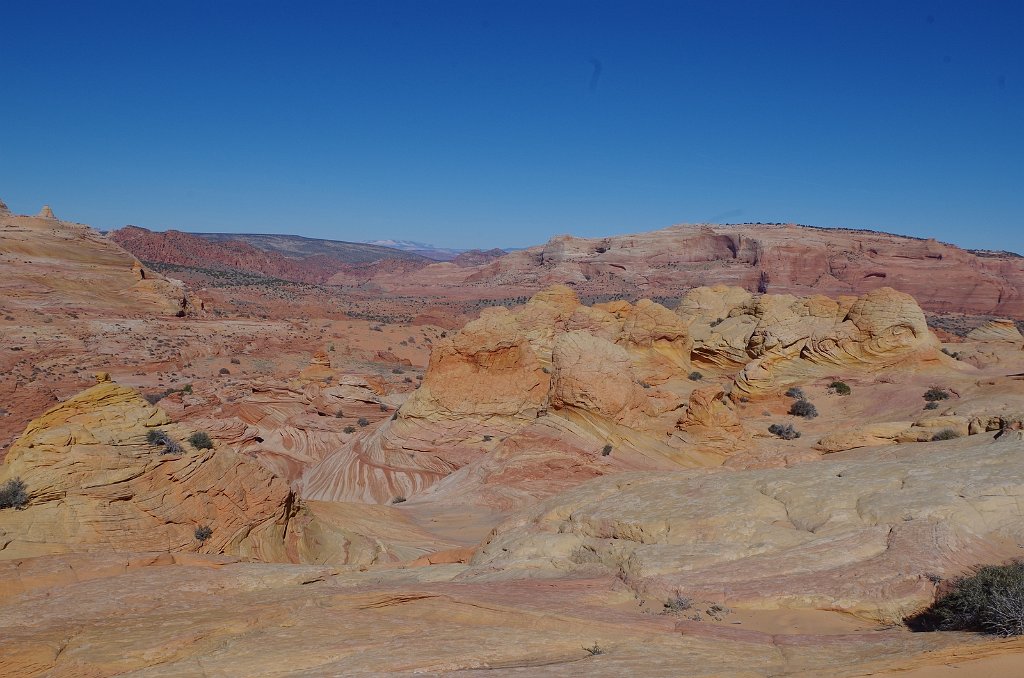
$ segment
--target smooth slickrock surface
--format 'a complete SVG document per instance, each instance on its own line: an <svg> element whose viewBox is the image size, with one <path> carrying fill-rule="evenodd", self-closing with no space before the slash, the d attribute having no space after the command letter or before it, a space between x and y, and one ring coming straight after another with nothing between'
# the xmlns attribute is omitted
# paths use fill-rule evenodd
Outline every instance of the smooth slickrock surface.
<svg viewBox="0 0 1024 678"><path fill-rule="evenodd" d="M870 452L840 460L803 464L780 470L620 474L581 485L514 516L477 552L472 564L493 567L493 578L509 578L516 571L533 576L559 576L588 567L618 571L631 586L655 602L677 593L736 607L771 608L787 607L840 610L884 622L896 622L928 604L935 592L929 575L952 576L975 562L1022 555L1017 544L1024 542L1021 501L1024 490L1024 467L1020 443L978 436L968 448L963 441L932 443L904 451Z"/></svg>
<svg viewBox="0 0 1024 678"><path fill-rule="evenodd" d="M439 566L386 573L336 573L327 567L245 564L218 559L174 561L140 555L121 559L62 555L41 564L40 559L0 564L3 580L20 582L20 592L6 598L0 612L0 669L5 675L178 676L184 675L291 676L415 674L504 675L634 675L677 676L865 675L866 670L926 664L931 658L985 651L985 645L963 634L918 634L870 629L834 635L770 635L729 626L680 622L678 617L617 608L632 596L611 578L568 581L508 582L482 586L447 581L464 566ZM585 649L598 646L603 654L592 655Z"/></svg>

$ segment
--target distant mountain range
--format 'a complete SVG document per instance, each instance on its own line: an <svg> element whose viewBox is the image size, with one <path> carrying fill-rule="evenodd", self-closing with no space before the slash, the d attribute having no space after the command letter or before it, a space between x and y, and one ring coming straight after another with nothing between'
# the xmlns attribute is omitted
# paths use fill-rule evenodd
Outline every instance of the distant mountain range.
<svg viewBox="0 0 1024 678"><path fill-rule="evenodd" d="M206 269L240 271L291 281L319 284L359 284L382 274L405 275L422 268L445 261L459 267L476 266L487 263L505 254L504 250L450 250L404 241L378 241L397 244L393 247L375 243L359 243L277 234L191 233L174 230L158 232L130 225L109 233L108 237L143 261ZM427 249L408 250L409 245Z"/></svg>

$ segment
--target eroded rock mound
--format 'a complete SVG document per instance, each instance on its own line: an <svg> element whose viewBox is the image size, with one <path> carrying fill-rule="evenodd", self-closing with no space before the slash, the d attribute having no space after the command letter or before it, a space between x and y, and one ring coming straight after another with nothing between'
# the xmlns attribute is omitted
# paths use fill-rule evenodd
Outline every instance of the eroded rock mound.
<svg viewBox="0 0 1024 678"><path fill-rule="evenodd" d="M543 433L558 441L553 450L589 449L592 465L608 438L642 437L651 426L670 432L675 421L656 422L657 417L680 406L674 395L650 387L687 373L691 343L681 318L653 301L623 302L583 306L570 288L558 285L537 295L521 308L489 308L460 332L435 343L423 383L391 421L325 459L304 476L302 494L308 498L387 501L399 493L410 497L460 468L470 465L493 447L492 441L516 435L541 418L553 416L574 420L573 426L556 425L557 433ZM532 472L526 463L518 470L524 483L529 472L544 473L538 464ZM667 456L664 442L654 442L655 458ZM584 439L570 443L565 440L570 430ZM676 457L686 466L694 463L684 453Z"/></svg>
<svg viewBox="0 0 1024 678"><path fill-rule="evenodd" d="M57 220L52 213L45 210L38 217L18 216L0 210L0 291L9 306L35 310L50 309L85 310L91 312L114 312L123 317L145 314L176 315L190 310L191 304L183 284L143 269L135 258L116 244L89 227Z"/></svg>
<svg viewBox="0 0 1024 678"><path fill-rule="evenodd" d="M875 372L898 365L942 360L938 355L939 342L927 328L923 312L912 297L888 288L878 288L858 298L841 297L837 300L819 296L800 299L787 295L751 295L735 288L697 288L685 296L679 306L679 315L689 322L695 341L693 355L696 363L720 368L743 367L736 379L734 393L750 396L767 394L833 372Z"/></svg>
<svg viewBox="0 0 1024 678"><path fill-rule="evenodd" d="M966 338L970 341L993 342L1007 342L1019 348L1024 346L1024 337L1012 320L1004 319L996 319L988 322L983 325L972 330L968 333Z"/></svg>
<svg viewBox="0 0 1024 678"><path fill-rule="evenodd" d="M31 496L25 509L0 511L0 557L11 558L70 551L196 551L250 556L266 561L287 561L283 536L294 505L288 485L258 465L218 446L203 450L186 441L193 432L170 422L165 412L149 404L135 391L106 380L54 407L32 422L12 447L0 469L0 481L20 477ZM149 431L161 431L166 438L154 444L146 438ZM197 536L197 530L208 526L211 531L204 539Z"/></svg>

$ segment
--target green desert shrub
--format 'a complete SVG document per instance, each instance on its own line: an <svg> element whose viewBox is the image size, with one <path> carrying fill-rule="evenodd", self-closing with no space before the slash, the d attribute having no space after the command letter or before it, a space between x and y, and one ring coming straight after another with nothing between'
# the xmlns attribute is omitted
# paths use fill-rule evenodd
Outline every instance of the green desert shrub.
<svg viewBox="0 0 1024 678"><path fill-rule="evenodd" d="M19 478L13 478L0 485L0 509L12 508L17 509L23 508L27 505L29 497L25 483Z"/></svg>
<svg viewBox="0 0 1024 678"><path fill-rule="evenodd" d="M350 425L346 425L343 430L346 433L350 434L355 432L356 430L355 426Z"/></svg>
<svg viewBox="0 0 1024 678"><path fill-rule="evenodd" d="M984 632L1004 636L1024 635L1024 563L1015 562L1007 565L979 567L971 574L955 580L945 594L940 596L928 609L906 620L911 629L922 631L951 630Z"/></svg>
<svg viewBox="0 0 1024 678"><path fill-rule="evenodd" d="M805 395L801 388L795 387L790 387L785 393L786 396L794 399L803 400L805 397Z"/></svg>
<svg viewBox="0 0 1024 678"><path fill-rule="evenodd" d="M691 381L699 381L703 379L703 374L698 371L692 371L688 376Z"/></svg>
<svg viewBox="0 0 1024 678"><path fill-rule="evenodd" d="M776 423L769 426L769 432L785 440L791 440L801 437L799 431L795 430L792 424L782 424Z"/></svg>
<svg viewBox="0 0 1024 678"><path fill-rule="evenodd" d="M933 401L931 402L927 402L924 407L925 410L933 410L938 408L938 403Z"/></svg>
<svg viewBox="0 0 1024 678"><path fill-rule="evenodd" d="M949 428L947 428L940 431L933 435L931 439L933 441L939 441L955 439L960 437L960 434L954 430Z"/></svg>
<svg viewBox="0 0 1024 678"><path fill-rule="evenodd" d="M602 456L608 456L612 453L613 449L613 445L609 443L605 444L602 450Z"/></svg>
<svg viewBox="0 0 1024 678"><path fill-rule="evenodd" d="M828 388L829 391L843 396L851 394L851 389L845 382L839 381L833 381Z"/></svg>
<svg viewBox="0 0 1024 678"><path fill-rule="evenodd" d="M212 536L213 531L210 526L206 525L206 526L197 527L194 533L195 538L200 542L204 542Z"/></svg>
<svg viewBox="0 0 1024 678"><path fill-rule="evenodd" d="M927 401L934 402L948 399L950 397L948 392L944 389L939 387L931 387L923 394L923 398Z"/></svg>
<svg viewBox="0 0 1024 678"><path fill-rule="evenodd" d="M369 423L368 419L367 419L363 417L359 418L357 422L360 427L365 427L369 425Z"/></svg>
<svg viewBox="0 0 1024 678"><path fill-rule="evenodd" d="M189 443L196 449L213 449L213 442L209 435L205 432L194 432L188 439Z"/></svg>
<svg viewBox="0 0 1024 678"><path fill-rule="evenodd" d="M790 415L803 417L809 419L816 417L818 413L815 406L809 401L805 399L801 399L793 402L789 410Z"/></svg>

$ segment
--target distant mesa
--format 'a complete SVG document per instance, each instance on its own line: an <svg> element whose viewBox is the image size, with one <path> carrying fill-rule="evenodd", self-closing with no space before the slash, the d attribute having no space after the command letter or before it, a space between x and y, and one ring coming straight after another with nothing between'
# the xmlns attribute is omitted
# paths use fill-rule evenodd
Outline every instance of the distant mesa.
<svg viewBox="0 0 1024 678"><path fill-rule="evenodd" d="M55 215L49 205L44 205L43 207L37 215L38 218L56 219Z"/></svg>

